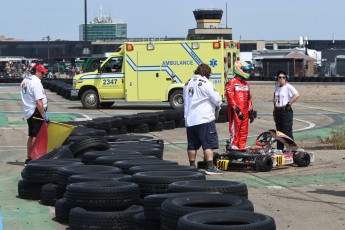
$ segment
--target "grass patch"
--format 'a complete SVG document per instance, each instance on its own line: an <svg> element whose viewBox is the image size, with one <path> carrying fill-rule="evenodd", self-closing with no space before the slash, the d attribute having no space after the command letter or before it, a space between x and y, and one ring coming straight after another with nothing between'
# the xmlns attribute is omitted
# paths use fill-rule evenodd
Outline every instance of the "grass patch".
<svg viewBox="0 0 345 230"><path fill-rule="evenodd" d="M318 139L320 143L332 144L337 150L341 149L345 149L345 126L340 126L342 127L338 127L331 130L330 135L331 136L323 138L319 136L318 135Z"/></svg>

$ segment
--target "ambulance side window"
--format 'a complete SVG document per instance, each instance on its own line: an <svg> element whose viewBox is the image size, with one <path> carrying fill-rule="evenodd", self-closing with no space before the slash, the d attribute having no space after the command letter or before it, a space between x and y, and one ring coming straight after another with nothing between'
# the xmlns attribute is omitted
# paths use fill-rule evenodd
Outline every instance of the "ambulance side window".
<svg viewBox="0 0 345 230"><path fill-rule="evenodd" d="M234 51L233 56L233 57L231 61L232 66L232 68L234 64L237 59L236 54Z"/></svg>
<svg viewBox="0 0 345 230"><path fill-rule="evenodd" d="M121 72L122 66L122 57L120 56L118 57L114 57L109 60L108 61L103 67L103 72L106 73L117 72Z"/></svg>
<svg viewBox="0 0 345 230"><path fill-rule="evenodd" d="M231 54L229 51L227 55L228 65L228 70L231 69L231 65L232 61L231 58Z"/></svg>

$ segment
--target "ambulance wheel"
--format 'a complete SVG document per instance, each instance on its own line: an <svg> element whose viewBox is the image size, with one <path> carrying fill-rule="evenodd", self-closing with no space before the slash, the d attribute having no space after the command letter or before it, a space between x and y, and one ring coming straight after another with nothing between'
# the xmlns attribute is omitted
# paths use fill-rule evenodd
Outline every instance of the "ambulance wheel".
<svg viewBox="0 0 345 230"><path fill-rule="evenodd" d="M89 109L97 109L99 105L99 100L98 95L96 91L92 89L88 89L82 93L81 102L84 108Z"/></svg>
<svg viewBox="0 0 345 230"><path fill-rule="evenodd" d="M293 159L295 164L296 164L300 167L307 167L310 163L310 155L306 152L296 152L294 155Z"/></svg>
<svg viewBox="0 0 345 230"><path fill-rule="evenodd" d="M176 90L170 95L169 100L170 106L174 109L183 109L184 104L183 97L183 91L181 90Z"/></svg>

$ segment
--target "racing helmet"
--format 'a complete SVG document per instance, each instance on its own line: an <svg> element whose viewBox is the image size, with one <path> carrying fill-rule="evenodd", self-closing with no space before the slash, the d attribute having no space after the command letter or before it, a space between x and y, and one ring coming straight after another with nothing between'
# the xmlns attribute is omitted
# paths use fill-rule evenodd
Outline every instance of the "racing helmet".
<svg viewBox="0 0 345 230"><path fill-rule="evenodd" d="M240 76L245 79L249 79L250 75L250 71L254 69L251 65L246 62L238 61L236 61L234 67L234 73Z"/></svg>

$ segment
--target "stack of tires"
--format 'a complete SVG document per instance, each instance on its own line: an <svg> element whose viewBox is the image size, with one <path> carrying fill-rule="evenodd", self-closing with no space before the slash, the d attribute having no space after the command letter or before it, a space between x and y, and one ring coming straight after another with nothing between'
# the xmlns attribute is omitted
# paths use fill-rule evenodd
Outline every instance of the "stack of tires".
<svg viewBox="0 0 345 230"><path fill-rule="evenodd" d="M218 180L206 180L205 174L197 171L194 167L180 165L173 161L163 160L164 142L144 135L132 135L88 136L83 134L79 136L75 135L67 144L47 154L41 159L30 162L22 172L23 179L19 181L18 188L19 198L40 200L42 204L55 206L55 220L60 223L67 224L73 229L191 229L191 225L198 229L219 229L223 226L244 225L244 229L275 229L275 224L273 218L254 212L254 206L248 199L248 190L245 184L238 182ZM205 212L211 213L214 221L209 220Z"/></svg>

